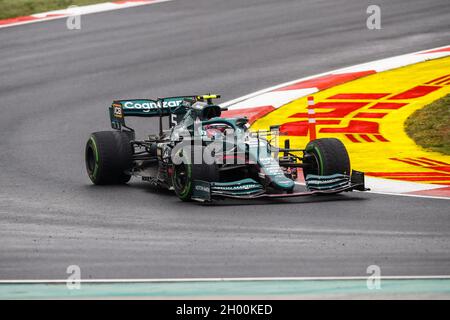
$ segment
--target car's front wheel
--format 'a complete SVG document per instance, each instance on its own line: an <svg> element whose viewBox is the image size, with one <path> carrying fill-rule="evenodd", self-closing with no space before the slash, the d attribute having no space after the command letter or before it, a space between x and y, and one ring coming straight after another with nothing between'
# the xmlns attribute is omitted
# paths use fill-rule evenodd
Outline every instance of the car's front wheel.
<svg viewBox="0 0 450 320"><path fill-rule="evenodd" d="M187 149L182 149L177 152L177 158L180 159L179 163L173 165L172 176L172 185L177 196L184 201L189 201L191 200L194 188L194 180L199 180L209 182L218 181L219 178L218 165L214 163L212 164L207 164L202 160L198 164L194 162L194 152ZM204 147L195 149L199 152L204 152Z"/></svg>
<svg viewBox="0 0 450 320"><path fill-rule="evenodd" d="M339 174L350 175L350 161L348 153L344 144L339 139L333 138L321 138L309 142L306 147L303 162L307 165L303 170L305 179L308 174L320 175L322 176L326 175Z"/></svg>

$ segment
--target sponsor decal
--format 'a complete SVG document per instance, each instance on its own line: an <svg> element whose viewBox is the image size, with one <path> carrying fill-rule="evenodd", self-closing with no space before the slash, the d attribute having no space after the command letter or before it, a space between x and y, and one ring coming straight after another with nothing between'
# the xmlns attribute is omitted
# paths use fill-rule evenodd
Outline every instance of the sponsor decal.
<svg viewBox="0 0 450 320"><path fill-rule="evenodd" d="M123 108L127 110L141 110L144 112L148 112L151 110L157 109L158 107L156 103L157 102L151 101L127 101L123 103Z"/></svg>
<svg viewBox="0 0 450 320"><path fill-rule="evenodd" d="M255 188L261 188L261 185L257 184L247 184L249 185L244 185L226 186L214 186L213 188L217 190L228 191L245 190L249 190Z"/></svg>
<svg viewBox="0 0 450 320"><path fill-rule="evenodd" d="M309 178L307 177L306 181L311 184L316 184L323 185L335 183L340 182L348 182L349 180L349 178L345 177L340 178L328 179L321 179Z"/></svg>
<svg viewBox="0 0 450 320"><path fill-rule="evenodd" d="M205 186L201 185L196 185L195 188L195 190L205 192L210 193L210 187Z"/></svg>
<svg viewBox="0 0 450 320"><path fill-rule="evenodd" d="M119 105L113 105L113 109L114 115L116 118L123 118L123 116L122 107Z"/></svg>
<svg viewBox="0 0 450 320"><path fill-rule="evenodd" d="M151 100L139 100L137 101L128 101L122 102L123 104L123 108L127 110L141 110L144 112L150 112L150 111L159 109L159 102ZM175 100L164 100L162 103L162 108L174 108L180 106L183 100L182 99L179 99Z"/></svg>

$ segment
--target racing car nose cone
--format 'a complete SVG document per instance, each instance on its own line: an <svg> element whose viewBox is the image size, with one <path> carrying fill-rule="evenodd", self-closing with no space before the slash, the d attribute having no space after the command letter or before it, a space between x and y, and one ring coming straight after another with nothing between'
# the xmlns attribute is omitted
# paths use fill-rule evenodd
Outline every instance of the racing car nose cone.
<svg viewBox="0 0 450 320"><path fill-rule="evenodd" d="M295 185L294 181L285 177L278 177L274 179L273 180L273 184L275 188L283 190L289 191L293 189Z"/></svg>

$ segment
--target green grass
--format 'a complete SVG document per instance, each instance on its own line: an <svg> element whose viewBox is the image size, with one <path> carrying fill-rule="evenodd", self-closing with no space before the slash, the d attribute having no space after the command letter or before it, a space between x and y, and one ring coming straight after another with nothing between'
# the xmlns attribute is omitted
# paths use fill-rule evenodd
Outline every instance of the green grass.
<svg viewBox="0 0 450 320"><path fill-rule="evenodd" d="M112 1L110 0L0 0L0 19L4 19L16 17L21 16L26 16L31 14L60 9L64 9L72 5L86 5L91 4Z"/></svg>
<svg viewBox="0 0 450 320"><path fill-rule="evenodd" d="M427 149L450 155L450 94L414 112L405 122L405 128L408 135L419 145Z"/></svg>

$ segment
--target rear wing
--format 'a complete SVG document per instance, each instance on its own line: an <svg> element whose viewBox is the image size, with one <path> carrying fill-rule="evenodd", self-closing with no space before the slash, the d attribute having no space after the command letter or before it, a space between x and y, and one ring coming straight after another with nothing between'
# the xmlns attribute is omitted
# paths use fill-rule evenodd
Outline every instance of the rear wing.
<svg viewBox="0 0 450 320"><path fill-rule="evenodd" d="M175 97L171 97L161 98L156 100L146 99L115 100L109 108L110 119L112 128L120 131L122 127L128 128L125 123L125 117L159 117L170 116L169 121L169 126L172 126L175 121L177 116L186 114L187 108L183 107L185 103L187 105L197 101L198 96L179 96Z"/></svg>

